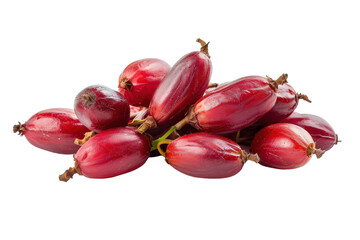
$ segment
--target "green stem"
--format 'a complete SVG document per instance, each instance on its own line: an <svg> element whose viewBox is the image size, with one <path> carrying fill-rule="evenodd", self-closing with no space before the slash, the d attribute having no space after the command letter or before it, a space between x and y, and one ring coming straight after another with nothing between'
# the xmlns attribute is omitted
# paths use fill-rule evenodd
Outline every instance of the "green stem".
<svg viewBox="0 0 360 240"><path fill-rule="evenodd" d="M176 127L174 126L172 127L161 137L153 141L152 142L152 146L151 151L156 150L157 148L157 144L162 141L164 140L172 134L176 129Z"/></svg>

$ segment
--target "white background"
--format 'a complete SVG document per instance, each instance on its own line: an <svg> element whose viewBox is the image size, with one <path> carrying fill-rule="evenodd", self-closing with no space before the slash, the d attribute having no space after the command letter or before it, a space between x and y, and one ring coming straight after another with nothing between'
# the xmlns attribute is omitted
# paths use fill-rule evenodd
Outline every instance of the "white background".
<svg viewBox="0 0 360 240"><path fill-rule="evenodd" d="M0 209L0 239L233 239L359 239L359 182L359 129L358 125L359 103L359 65L360 47L359 27L360 17L356 1L213 1L138 1L122 1L0 1L0 20L1 140ZM199 37L210 42L209 50L213 66L212 81L220 83L248 75L268 75L275 78L284 72L289 74L289 83L299 92L307 94L314 103L300 102L297 112L320 115L331 123L342 141L320 159L313 158L306 166L295 170L275 170L248 162L237 176L220 180L210 180L187 177L173 169L160 157L151 159L141 168L128 174L111 179L95 180L77 176L67 183L58 181L58 175L73 164L72 156L53 154L33 147L26 140L12 133L12 126L18 121L25 121L37 111L54 107L72 107L75 95L86 86L99 83L116 89L118 76L126 65L135 60L147 57L157 57L173 64L186 53L199 49L199 44L194 41Z"/></svg>

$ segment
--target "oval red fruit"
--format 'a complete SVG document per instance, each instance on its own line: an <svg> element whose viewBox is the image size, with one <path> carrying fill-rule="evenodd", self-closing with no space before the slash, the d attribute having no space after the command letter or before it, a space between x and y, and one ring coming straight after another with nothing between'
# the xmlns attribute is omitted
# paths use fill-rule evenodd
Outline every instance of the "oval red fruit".
<svg viewBox="0 0 360 240"><path fill-rule="evenodd" d="M220 134L235 132L253 124L265 114L272 109L276 101L276 91L278 84L286 83L287 74L283 74L279 79L275 81L269 78L258 76L252 76L244 77L219 87L205 95L196 102L194 106L189 112L188 116L176 125L177 129L181 129L184 124L189 123L200 131L215 133Z"/></svg>
<svg viewBox="0 0 360 240"><path fill-rule="evenodd" d="M312 137L316 144L317 148L321 149L326 151L332 148L338 141L338 137L331 125L327 121L320 117L315 115L309 114L301 114L295 112L281 122L286 123L291 123L301 127L305 129Z"/></svg>
<svg viewBox="0 0 360 240"><path fill-rule="evenodd" d="M148 129L167 124L168 125L172 125L181 119L185 114L190 106L196 102L204 93L209 83L211 74L211 62L207 52L207 44L200 41L202 44L202 50L190 53L181 58L171 69L162 81L155 92L150 104L148 121L139 127L138 131L142 133Z"/></svg>
<svg viewBox="0 0 360 240"><path fill-rule="evenodd" d="M126 126L129 121L129 116L130 110L129 105L127 101L122 94L107 87L100 85L94 85L86 88L79 92L75 99L74 106L75 112L80 121L87 127L91 130L97 132L101 132L108 129L118 127Z"/></svg>
<svg viewBox="0 0 360 240"><path fill-rule="evenodd" d="M247 159L256 161L257 157L254 155L250 155L241 150L240 146L234 142L224 137L209 133L202 132L186 135L178 138L169 144L166 151L166 162L179 171L190 176L204 178L223 178L232 176L238 173L242 168Z"/></svg>
<svg viewBox="0 0 360 240"><path fill-rule="evenodd" d="M277 98L274 107L256 122L255 124L265 126L272 124L277 123L284 119L293 113L298 105L299 99L302 99L311 102L306 95L296 93L292 86L288 84L283 84L278 87L278 91L276 95Z"/></svg>
<svg viewBox="0 0 360 240"><path fill-rule="evenodd" d="M62 108L53 108L38 112L23 124L15 125L13 130L21 135L24 135L31 144L41 149L60 154L75 154L80 147L74 144L74 140L78 138L83 138L84 134L89 131L78 119L72 109Z"/></svg>
<svg viewBox="0 0 360 240"><path fill-rule="evenodd" d="M122 127L107 130L100 133L91 138L83 145L81 147L75 156L75 167L68 170L60 176L60 181L68 181L76 172L89 178L108 178L116 176L135 170L144 164L148 158L150 153L150 143L147 137L138 133L134 127Z"/></svg>
<svg viewBox="0 0 360 240"><path fill-rule="evenodd" d="M315 148L315 144L310 134L302 128L293 124L285 123L277 123L264 128L257 133L251 145L252 152L257 153L260 159L259 163L265 166L281 169L292 169L300 167L306 164L310 159L313 154L316 154L319 159L323 152Z"/></svg>
<svg viewBox="0 0 360 240"><path fill-rule="evenodd" d="M129 64L119 76L119 91L126 98L130 105L137 106L149 106L151 100L153 96L155 91L162 80L170 69L170 65L162 60L153 58L148 58L135 61Z"/></svg>

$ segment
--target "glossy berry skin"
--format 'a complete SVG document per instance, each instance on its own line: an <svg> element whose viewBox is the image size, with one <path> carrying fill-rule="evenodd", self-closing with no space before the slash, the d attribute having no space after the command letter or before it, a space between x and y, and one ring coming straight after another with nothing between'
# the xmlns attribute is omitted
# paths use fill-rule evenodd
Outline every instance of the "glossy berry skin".
<svg viewBox="0 0 360 240"><path fill-rule="evenodd" d="M177 170L190 176L202 178L224 178L232 176L238 173L242 168L244 163L242 159L242 155L243 153L240 147L234 142L224 137L209 133L200 132L183 136L175 140L168 145L166 152L166 161Z"/></svg>
<svg viewBox="0 0 360 240"><path fill-rule="evenodd" d="M189 123L200 131L215 133L220 134L235 132L253 124L265 114L272 109L276 101L276 94L275 90L270 84L267 78L259 76L247 76L223 85L211 91L196 102L193 111L194 119Z"/></svg>
<svg viewBox="0 0 360 240"><path fill-rule="evenodd" d="M129 105L126 99L120 93L109 88L101 85L93 85L86 88L79 92L75 99L74 108L76 114L80 121L87 127L92 131L99 132L112 128L126 126L128 123L130 110Z"/></svg>
<svg viewBox="0 0 360 240"><path fill-rule="evenodd" d="M89 178L108 178L123 174L135 170L144 164L148 158L150 153L150 143L147 137L136 132L136 128L130 127L122 127L108 130L102 132L89 139L79 150L76 154L75 159L81 174Z"/></svg>
<svg viewBox="0 0 360 240"><path fill-rule="evenodd" d="M256 122L257 126L258 125L266 126L274 123L277 123L284 119L293 113L296 108L298 105L298 99L297 94L291 85L287 84L283 84L278 87L278 91L276 95L276 100L275 104L272 109Z"/></svg>
<svg viewBox="0 0 360 240"><path fill-rule="evenodd" d="M130 105L137 106L143 106L148 107L153 96L155 91L162 80L170 69L170 65L162 60L153 58L148 58L135 61L129 64L119 76L119 92L126 98Z"/></svg>
<svg viewBox="0 0 360 240"><path fill-rule="evenodd" d="M209 83L211 74L211 62L209 57L204 53L200 51L196 51L188 54L181 58L171 69L162 81L156 91L151 101L149 108L149 115L152 116L158 125L171 124L175 123L183 118L189 107L197 101L204 93Z"/></svg>
<svg viewBox="0 0 360 240"><path fill-rule="evenodd" d="M72 109L62 108L54 108L41 111L32 116L25 124L14 126L14 132L19 131L19 134L24 135L30 143L36 147L52 152L62 154L75 154L80 147L74 144L74 140L77 138L83 138L85 133L89 131L78 119Z"/></svg>
<svg viewBox="0 0 360 240"><path fill-rule="evenodd" d="M338 141L337 135L334 130L328 122L322 118L318 116L310 114L301 114L295 112L281 122L286 123L291 123L301 127L305 129L312 137L316 144L316 147L325 151L331 149Z"/></svg>
<svg viewBox="0 0 360 240"><path fill-rule="evenodd" d="M280 169L292 169L300 167L306 164L311 158L312 154L308 154L307 150L310 144L313 144L314 142L310 134L302 128L293 124L285 123L277 123L264 128L257 133L251 145L252 152L257 153L260 159L260 164L270 167Z"/></svg>

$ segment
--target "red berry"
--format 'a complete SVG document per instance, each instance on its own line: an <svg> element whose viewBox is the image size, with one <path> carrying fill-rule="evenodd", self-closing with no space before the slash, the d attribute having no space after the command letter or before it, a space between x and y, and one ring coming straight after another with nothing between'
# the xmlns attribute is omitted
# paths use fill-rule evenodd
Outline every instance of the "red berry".
<svg viewBox="0 0 360 240"><path fill-rule="evenodd" d="M126 99L120 93L109 88L104 86L98 85L94 85L88 87L84 89L76 96L74 106L75 112L80 121L87 127L91 130L97 132L101 132L108 129L118 127L127 126L129 119L129 111L130 113L129 105Z"/></svg>
<svg viewBox="0 0 360 240"><path fill-rule="evenodd" d="M293 124L285 123L277 123L264 128L257 133L251 145L252 151L253 153L257 153L260 159L259 163L265 166L281 169L292 169L300 167L306 164L310 159L313 154L316 154L319 159L324 152L315 148L315 144L310 134L302 128Z"/></svg>
<svg viewBox="0 0 360 240"><path fill-rule="evenodd" d="M302 99L306 101L311 102L306 95L296 93L292 86L288 84L283 84L278 87L278 91L276 95L277 97L276 102L273 108L254 124L259 125L266 126L272 124L277 123L284 119L293 113L296 108L298 104L299 99Z"/></svg>
<svg viewBox="0 0 360 240"><path fill-rule="evenodd" d="M332 148L338 141L338 137L334 130L328 122L322 118L318 116L310 114L300 114L295 112L281 122L286 123L291 123L301 127L305 129L312 137L316 144L317 148L321 149L326 151Z"/></svg>
<svg viewBox="0 0 360 240"><path fill-rule="evenodd" d="M170 68L169 64L159 59L149 58L148 59L144 59L133 62L126 67L119 77L119 92L125 96L130 105L148 107L153 96L155 91L160 83L164 77L168 72Z"/></svg>
<svg viewBox="0 0 360 240"><path fill-rule="evenodd" d="M190 106L196 102L204 93L208 86L211 74L211 62L207 50L207 44L200 40L198 40L202 45L201 51L198 51L190 53L181 58L171 69L162 81L156 91L150 103L149 110L149 115L146 122L141 126L139 127L138 131L142 133L150 128L154 128L158 125L172 125L181 119L185 114Z"/></svg>
<svg viewBox="0 0 360 240"><path fill-rule="evenodd" d="M78 119L72 109L60 108L54 108L38 112L23 124L15 125L13 129L15 132L19 132L20 135L24 135L31 144L37 147L51 152L63 154L75 154L80 147L74 144L74 140L77 138L82 138L85 133L89 131Z"/></svg>
<svg viewBox="0 0 360 240"><path fill-rule="evenodd" d="M243 165L248 159L251 160L258 161L257 156L248 154L243 151L238 144L224 137L213 134L200 132L202 133L195 133L180 137L170 143L167 148L165 156L167 163L179 171L190 176L204 178L223 178L232 176L238 173L242 169Z"/></svg>
<svg viewBox="0 0 360 240"><path fill-rule="evenodd" d="M279 79L275 81L269 78L257 76L252 76L244 77L219 87L205 95L197 101L185 119L184 119L176 125L177 129L181 129L183 125L189 123L200 131L210 132L219 134L235 132L253 124L265 114L272 109L276 101L276 94L277 86L286 82L287 74L283 74Z"/></svg>
<svg viewBox="0 0 360 240"><path fill-rule="evenodd" d="M134 127L122 127L108 130L102 132L89 139L78 151L75 156L75 167L68 170L60 176L60 181L68 181L76 173L83 175L89 178L108 178L116 176L135 170L144 164L148 158L150 153L150 143L147 137L138 133Z"/></svg>

